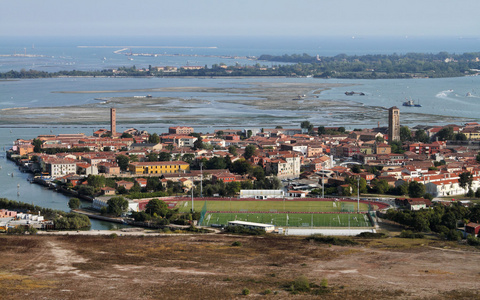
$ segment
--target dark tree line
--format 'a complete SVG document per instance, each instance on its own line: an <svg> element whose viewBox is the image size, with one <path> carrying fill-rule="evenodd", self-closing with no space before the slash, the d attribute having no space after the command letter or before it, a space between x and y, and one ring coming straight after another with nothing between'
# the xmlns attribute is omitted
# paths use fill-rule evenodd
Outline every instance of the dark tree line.
<svg viewBox="0 0 480 300"><path fill-rule="evenodd" d="M312 76L326 78L330 77L339 78L365 79L386 78L410 78L415 76L428 77L457 77L475 73L472 69L480 69L480 63L476 59L480 53L450 54L446 52L441 52L436 54L422 53L393 54L389 55L381 54L360 56L356 55L350 56L343 54L330 57L326 56L318 57L306 54L298 55L299 54L277 56L271 55L261 55L258 60L287 63L270 67L263 66L258 63L254 66L225 66L214 65L210 68L206 67L197 70L179 69L175 72L167 72L150 70L147 72L139 70L134 67L120 67L115 72L111 69L107 70L85 71L74 70L70 71L47 72L32 70L11 71L0 73L0 79L19 78L45 78L67 76L90 76L129 77L136 76L140 77L151 76L199 76L203 77L208 76Z"/></svg>

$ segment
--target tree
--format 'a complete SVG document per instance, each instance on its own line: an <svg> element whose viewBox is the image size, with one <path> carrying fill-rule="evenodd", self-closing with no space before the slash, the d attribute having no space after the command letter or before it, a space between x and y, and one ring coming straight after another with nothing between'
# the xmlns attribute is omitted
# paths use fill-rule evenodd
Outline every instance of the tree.
<svg viewBox="0 0 480 300"><path fill-rule="evenodd" d="M459 181L459 186L465 190L466 192L468 187L469 190L470 189L473 183L473 175L469 172L464 172L459 175L458 183Z"/></svg>
<svg viewBox="0 0 480 300"><path fill-rule="evenodd" d="M228 152L233 155L236 156L237 154L237 147L234 145L230 145L228 149Z"/></svg>
<svg viewBox="0 0 480 300"><path fill-rule="evenodd" d="M82 195L91 196L96 192L92 186L85 186L83 185L78 188L78 194Z"/></svg>
<svg viewBox="0 0 480 300"><path fill-rule="evenodd" d="M194 143L193 146L194 151L195 150L202 149L204 148L203 141L202 137L200 135Z"/></svg>
<svg viewBox="0 0 480 300"><path fill-rule="evenodd" d="M224 169L226 168L226 164L224 158L218 157L212 157L211 159L206 162L206 166L204 166L208 169Z"/></svg>
<svg viewBox="0 0 480 300"><path fill-rule="evenodd" d="M313 125L308 121L302 121L301 124L301 128L305 130L308 134L309 133L313 130Z"/></svg>
<svg viewBox="0 0 480 300"><path fill-rule="evenodd" d="M190 164L192 163L195 158L195 155L190 153L186 153L185 155L184 153L181 159L181 160Z"/></svg>
<svg viewBox="0 0 480 300"><path fill-rule="evenodd" d="M153 216L158 216L163 218L163 217L167 216L169 210L167 205L165 202L158 199L151 199L147 204L145 208L145 212L150 215Z"/></svg>
<svg viewBox="0 0 480 300"><path fill-rule="evenodd" d="M167 152L160 152L158 156L158 161L170 161L172 158L171 154Z"/></svg>
<svg viewBox="0 0 480 300"><path fill-rule="evenodd" d="M402 148L402 142L400 141L393 141L389 142L389 144L391 147L391 151L392 153L396 153L401 154L405 152Z"/></svg>
<svg viewBox="0 0 480 300"><path fill-rule="evenodd" d="M81 204L80 200L77 198L70 198L69 202L68 203L69 208L72 210L74 210L79 208Z"/></svg>
<svg viewBox="0 0 480 300"><path fill-rule="evenodd" d="M403 142L411 140L411 133L410 129L406 126L401 126L400 129L400 138L401 142Z"/></svg>
<svg viewBox="0 0 480 300"><path fill-rule="evenodd" d="M118 165L122 171L126 171L128 169L129 161L130 163L130 158L128 156L119 154L121 155L119 155L116 156L116 160Z"/></svg>
<svg viewBox="0 0 480 300"><path fill-rule="evenodd" d="M414 140L418 142L427 143L429 142L429 140L428 136L424 130L420 129L415 132Z"/></svg>
<svg viewBox="0 0 480 300"><path fill-rule="evenodd" d="M158 188L160 184L158 177L148 177L147 179L146 190L149 191L156 191Z"/></svg>
<svg viewBox="0 0 480 300"><path fill-rule="evenodd" d="M120 216L125 212L127 211L128 207L128 202L124 197L120 196L110 198L107 202L107 213L108 213L115 216Z"/></svg>
<svg viewBox="0 0 480 300"><path fill-rule="evenodd" d="M418 198L422 197L425 193L425 187L423 184L416 181L413 181L409 183L408 193L409 197L414 198Z"/></svg>
<svg viewBox="0 0 480 300"><path fill-rule="evenodd" d="M102 175L89 175L87 179L88 185L93 187L94 189L98 189L104 187L106 182L105 177Z"/></svg>
<svg viewBox="0 0 480 300"><path fill-rule="evenodd" d="M454 139L455 135L452 127L449 126L449 127L442 128L437 134L437 136L441 141L452 140Z"/></svg>
<svg viewBox="0 0 480 300"><path fill-rule="evenodd" d="M317 130L318 134L318 135L322 135L326 133L326 130L324 126L319 126Z"/></svg>
<svg viewBox="0 0 480 300"><path fill-rule="evenodd" d="M160 143L160 138L157 133L154 133L149 136L148 141L150 143L156 144Z"/></svg>
<svg viewBox="0 0 480 300"><path fill-rule="evenodd" d="M361 173L362 170L360 165L353 165L351 168L351 170L352 172L357 174Z"/></svg>
<svg viewBox="0 0 480 300"><path fill-rule="evenodd" d="M407 195L408 193L409 184L406 182L404 182L404 183L398 186L397 189L399 195Z"/></svg>
<svg viewBox="0 0 480 300"><path fill-rule="evenodd" d="M457 133L455 136L455 140L463 141L467 140L467 136L463 133Z"/></svg>
<svg viewBox="0 0 480 300"><path fill-rule="evenodd" d="M244 174L250 173L250 172L252 168L251 163L243 159L239 159L232 163L231 169L230 170L231 172L243 175Z"/></svg>
<svg viewBox="0 0 480 300"><path fill-rule="evenodd" d="M248 145L247 147L246 145L245 151L243 156L244 156L246 160L247 158L247 160L253 156L256 150L256 147L253 145Z"/></svg>
<svg viewBox="0 0 480 300"><path fill-rule="evenodd" d="M158 159L159 155L155 153L151 152L153 153L148 153L146 156L148 162L154 162L158 161Z"/></svg>
<svg viewBox="0 0 480 300"><path fill-rule="evenodd" d="M34 147L34 152L37 153L41 152L41 147L43 143L40 139L33 139L33 143L32 143Z"/></svg>
<svg viewBox="0 0 480 300"><path fill-rule="evenodd" d="M376 179L372 180L372 185L377 194L384 194L388 191L389 187L389 186L387 181L383 179L379 180Z"/></svg>
<svg viewBox="0 0 480 300"><path fill-rule="evenodd" d="M119 137L122 138L132 138L134 137L130 134L125 132Z"/></svg>

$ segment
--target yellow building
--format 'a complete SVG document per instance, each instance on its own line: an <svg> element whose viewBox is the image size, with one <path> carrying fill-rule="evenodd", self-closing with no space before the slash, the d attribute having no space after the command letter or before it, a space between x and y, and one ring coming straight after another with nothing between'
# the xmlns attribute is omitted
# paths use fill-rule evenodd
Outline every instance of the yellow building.
<svg viewBox="0 0 480 300"><path fill-rule="evenodd" d="M181 161L166 161L162 162L134 162L129 164L129 171L133 174L163 174L180 173L184 173L189 171L189 164L185 162Z"/></svg>

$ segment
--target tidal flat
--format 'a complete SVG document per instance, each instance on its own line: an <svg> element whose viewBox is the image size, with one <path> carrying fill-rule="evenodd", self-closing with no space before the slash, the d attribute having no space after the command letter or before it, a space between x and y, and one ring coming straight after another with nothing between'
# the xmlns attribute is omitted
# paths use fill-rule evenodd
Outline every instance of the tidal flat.
<svg viewBox="0 0 480 300"><path fill-rule="evenodd" d="M122 124L159 124L163 125L182 124L193 126L227 126L248 127L297 126L301 122L307 120L316 125L354 127L364 127L385 126L388 118L388 107L364 105L360 95L347 100L319 97L323 92L333 88L355 89L356 85L337 83L308 83L255 81L257 82L240 83L232 87L200 87L196 86L137 89L62 91L52 91L52 93L60 93L67 97L71 94L84 94L95 99L91 104L45 107L19 107L0 110L0 125L105 125L109 123L109 109L114 106L117 110L117 123ZM402 124L428 124L437 123L440 119L444 123L459 123L471 120L466 118L411 113L402 113ZM175 93L188 93L189 97L182 96L176 97ZM165 97L157 95L162 93L170 95ZM140 96L129 96L133 92ZM147 96L155 92L156 96ZM123 92L127 96L120 96Z"/></svg>

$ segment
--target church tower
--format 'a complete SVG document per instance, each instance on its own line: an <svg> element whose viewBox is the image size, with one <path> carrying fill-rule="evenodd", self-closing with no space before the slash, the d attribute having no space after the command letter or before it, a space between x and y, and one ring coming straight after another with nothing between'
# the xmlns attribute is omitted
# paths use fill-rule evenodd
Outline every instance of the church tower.
<svg viewBox="0 0 480 300"><path fill-rule="evenodd" d="M400 111L396 106L389 108L388 134L389 144L396 141L400 141Z"/></svg>
<svg viewBox="0 0 480 300"><path fill-rule="evenodd" d="M115 137L116 133L116 110L115 108L111 108L110 111L110 119L111 131L112 137Z"/></svg>

